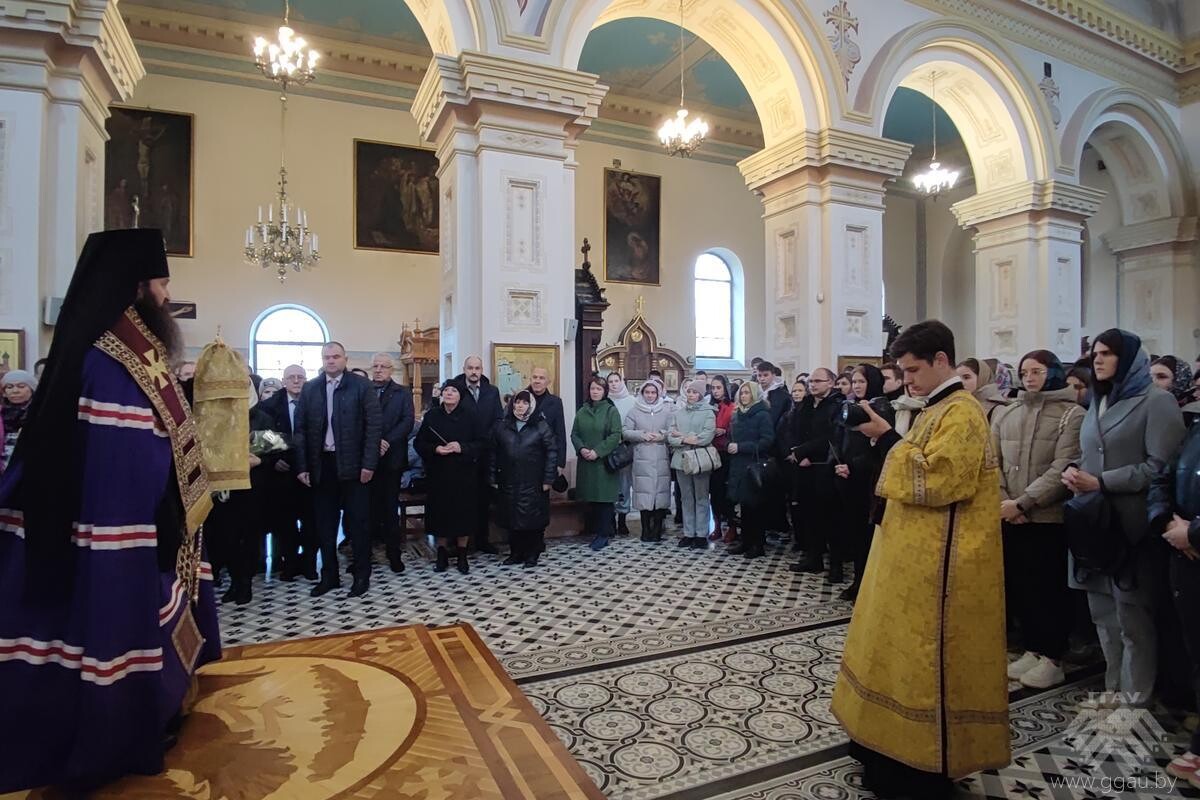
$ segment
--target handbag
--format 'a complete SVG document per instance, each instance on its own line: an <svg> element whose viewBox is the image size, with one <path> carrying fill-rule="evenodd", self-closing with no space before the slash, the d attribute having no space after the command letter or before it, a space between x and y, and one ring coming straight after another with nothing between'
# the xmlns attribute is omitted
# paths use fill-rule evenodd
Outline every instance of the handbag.
<svg viewBox="0 0 1200 800"><path fill-rule="evenodd" d="M695 447L682 452L682 470L687 475L694 475L709 472L719 468L721 464L721 458L719 450L712 445L701 447Z"/></svg>
<svg viewBox="0 0 1200 800"><path fill-rule="evenodd" d="M632 463L634 458L634 453L632 445L628 442L622 441L604 459L604 466L611 472L618 472L625 467Z"/></svg>
<svg viewBox="0 0 1200 800"><path fill-rule="evenodd" d="M778 466L772 457L761 455L756 444L754 460L747 467L747 477L752 486L760 504L764 501L767 490L775 484L778 478Z"/></svg>
<svg viewBox="0 0 1200 800"><path fill-rule="evenodd" d="M1100 491L1092 491L1070 498L1064 505L1064 525L1067 535L1068 546L1075 563L1076 580L1082 582L1087 573L1099 573L1118 581L1127 571L1131 555L1119 518L1107 497Z"/></svg>

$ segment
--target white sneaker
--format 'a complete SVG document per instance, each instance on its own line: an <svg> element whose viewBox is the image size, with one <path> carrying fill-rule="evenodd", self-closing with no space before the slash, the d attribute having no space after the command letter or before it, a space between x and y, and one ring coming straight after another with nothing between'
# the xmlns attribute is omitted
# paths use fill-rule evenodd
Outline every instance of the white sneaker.
<svg viewBox="0 0 1200 800"><path fill-rule="evenodd" d="M1065 681L1065 674L1061 666L1045 656L1039 656L1035 666L1020 676L1019 680L1021 684L1029 688L1044 689L1059 685Z"/></svg>
<svg viewBox="0 0 1200 800"><path fill-rule="evenodd" d="M1012 680L1018 680L1027 672L1037 666L1039 659L1038 655L1030 651L1026 651L1020 658L1008 665L1007 672L1008 678Z"/></svg>

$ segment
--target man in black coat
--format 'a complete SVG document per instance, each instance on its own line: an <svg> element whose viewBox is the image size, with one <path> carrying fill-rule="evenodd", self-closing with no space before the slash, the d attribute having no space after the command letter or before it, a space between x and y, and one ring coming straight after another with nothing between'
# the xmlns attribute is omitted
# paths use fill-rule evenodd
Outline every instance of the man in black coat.
<svg viewBox="0 0 1200 800"><path fill-rule="evenodd" d="M284 389L262 402L261 407L272 418L272 429L284 435L290 445L288 453L275 462L272 475L274 479L268 483L269 512L268 521L282 566L282 580L289 582L302 575L311 580L317 580L316 565L317 541L313 513L312 490L297 480L294 434L294 420L307 376L303 366L293 364L285 368L283 377Z"/></svg>
<svg viewBox="0 0 1200 800"><path fill-rule="evenodd" d="M558 475L563 475L565 470L567 445L564 411L562 400L550 391L548 369L536 366L531 372L531 382L528 389L533 395L536 405L533 418L546 421L555 437L556 445L556 466Z"/></svg>
<svg viewBox="0 0 1200 800"><path fill-rule="evenodd" d="M790 392L783 382L781 370L769 361L762 360L756 365L754 377L762 391L764 400L770 408L770 419L772 430L778 430L779 423L792 404ZM767 497L764 514L764 520L767 530L781 532L788 530L788 490L785 482L779 481L767 488ZM782 458L787 454L778 454Z"/></svg>
<svg viewBox="0 0 1200 800"><path fill-rule="evenodd" d="M464 372L452 379L462 396L460 401L469 409L476 423L478 436L489 447L494 429L501 420L504 412L499 392L483 374L483 362L479 356L468 356L464 362ZM485 453L478 460L478 515L476 527L472 536L474 546L477 551L497 555L498 549L489 542L489 525L488 521L490 490L487 465L489 461Z"/></svg>
<svg viewBox="0 0 1200 800"><path fill-rule="evenodd" d="M810 392L800 410L796 433L789 437L787 459L799 469L798 493L806 521L805 557L790 568L797 572L820 572L824 570L823 553L829 549L831 573L840 573L844 548L834 526L839 517L834 482L834 468L839 458L838 425L844 400L843 394L834 387L836 376L831 370L822 367L813 371L809 379Z"/></svg>
<svg viewBox="0 0 1200 800"><path fill-rule="evenodd" d="M323 373L304 385L295 420L295 454L297 477L301 483L314 489L314 507L318 539L322 556L322 578L311 594L319 597L340 585L336 543L339 513L343 514L343 529L351 543L355 572L351 597L361 596L369 587L370 563L370 542L368 526L369 484L379 463L381 431L381 412L378 397L370 382L346 370L345 348L339 342L328 342L322 348Z"/></svg>
<svg viewBox="0 0 1200 800"><path fill-rule="evenodd" d="M414 425L414 406L411 390L393 381L394 361L390 354L380 352L373 355L371 369L374 388L380 402L382 431L380 442L380 461L370 485L371 500L370 527L372 540L380 539L386 543L387 555L392 571L398 573L404 570L402 556L406 532L400 529L398 511L398 496L401 476L408 465L408 439Z"/></svg>

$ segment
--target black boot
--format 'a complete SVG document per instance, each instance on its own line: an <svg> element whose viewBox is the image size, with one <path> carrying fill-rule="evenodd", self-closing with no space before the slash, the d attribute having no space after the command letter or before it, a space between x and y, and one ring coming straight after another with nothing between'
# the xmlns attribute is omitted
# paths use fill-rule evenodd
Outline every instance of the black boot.
<svg viewBox="0 0 1200 800"><path fill-rule="evenodd" d="M231 580L231 585L224 594L220 597L222 603L234 602L237 595L237 584Z"/></svg>
<svg viewBox="0 0 1200 800"><path fill-rule="evenodd" d="M401 553L398 549L388 554L389 565L392 572L397 573L401 573L405 571L405 566L403 562Z"/></svg>
<svg viewBox="0 0 1200 800"><path fill-rule="evenodd" d="M469 566L467 554L467 549L464 547L459 547L457 551L457 561L456 566L458 571L464 575L469 573Z"/></svg>
<svg viewBox="0 0 1200 800"><path fill-rule="evenodd" d="M746 558L751 559L761 557L765 554L764 546L765 534L763 530L759 529L746 537L747 541L746 547L742 554Z"/></svg>
<svg viewBox="0 0 1200 800"><path fill-rule="evenodd" d="M640 534L640 539L643 543L652 541L652 531L651 516L650 512L644 511L639 512L641 533Z"/></svg>
<svg viewBox="0 0 1200 800"><path fill-rule="evenodd" d="M447 548L443 546L438 546L437 551L435 568L435 572L444 572L448 569L449 561L449 553Z"/></svg>
<svg viewBox="0 0 1200 800"><path fill-rule="evenodd" d="M236 605L245 605L251 602L252 596L250 580L243 580L234 583L234 601Z"/></svg>
<svg viewBox="0 0 1200 800"><path fill-rule="evenodd" d="M665 526L665 520L669 512L667 509L661 509L655 512L656 516L655 533L655 541L661 541Z"/></svg>
<svg viewBox="0 0 1200 800"><path fill-rule="evenodd" d="M616 531L617 535L628 536L630 532L627 526L627 514L622 513L617 514L616 527Z"/></svg>
<svg viewBox="0 0 1200 800"><path fill-rule="evenodd" d="M515 565L523 562L525 557L524 553L525 548L522 534L512 531L509 538L510 551L509 555L502 563L507 566Z"/></svg>

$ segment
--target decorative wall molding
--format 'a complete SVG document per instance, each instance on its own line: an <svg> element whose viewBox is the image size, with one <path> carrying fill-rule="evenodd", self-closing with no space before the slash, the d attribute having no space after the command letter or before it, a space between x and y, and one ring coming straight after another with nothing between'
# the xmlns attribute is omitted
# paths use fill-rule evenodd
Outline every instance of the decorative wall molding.
<svg viewBox="0 0 1200 800"><path fill-rule="evenodd" d="M805 131L742 160L738 165L750 189L757 189L787 174L807 168L837 166L878 175L880 182L897 177L901 174L912 148L910 144L837 129L824 129L820 131Z"/></svg>
<svg viewBox="0 0 1200 800"><path fill-rule="evenodd" d="M1046 10L1046 1L1058 5L1059 0L1013 0L1007 4L984 0L906 0L906 2L938 12L975 21L1008 40L1034 49L1108 78L1121 85L1130 85L1174 103L1179 93L1177 82L1180 68L1154 59L1116 37L1108 37L1065 16ZM1115 12L1092 0L1064 0L1074 5L1085 4L1093 9L1092 16L1096 29L1108 30L1105 21ZM1091 37L1078 37L1080 28L1091 33ZM1113 23L1114 30L1122 27L1121 23Z"/></svg>
<svg viewBox="0 0 1200 800"><path fill-rule="evenodd" d="M502 106L526 118L549 112L556 120L546 123L547 128L566 125L585 128L596 118L607 88L592 74L469 51L455 57L435 55L413 101L412 111L422 137L427 140L435 140L437 127L453 112L462 111L471 105L492 104Z"/></svg>
<svg viewBox="0 0 1200 800"><path fill-rule="evenodd" d="M1114 228L1102 237L1106 246L1114 253L1127 253L1134 250L1171 244L1195 242L1198 238L1198 229L1197 218L1193 217L1180 218L1176 217L1156 220Z"/></svg>
<svg viewBox="0 0 1200 800"><path fill-rule="evenodd" d="M858 34L860 20L850 13L847 0L836 0L833 7L823 13L826 23L832 27L832 31L828 33L827 37L839 66L846 89L849 88L850 79L855 67L861 60L861 49L851 34Z"/></svg>
<svg viewBox="0 0 1200 800"><path fill-rule="evenodd" d="M543 226L545 194L541 179L503 174L505 219L503 269L539 272L545 269Z"/></svg>
<svg viewBox="0 0 1200 800"><path fill-rule="evenodd" d="M1106 193L1089 187L1052 180L1042 181L1027 181L1009 185L959 201L951 206L960 226L966 228L1017 214L1039 211L1053 211L1086 218L1096 213Z"/></svg>

